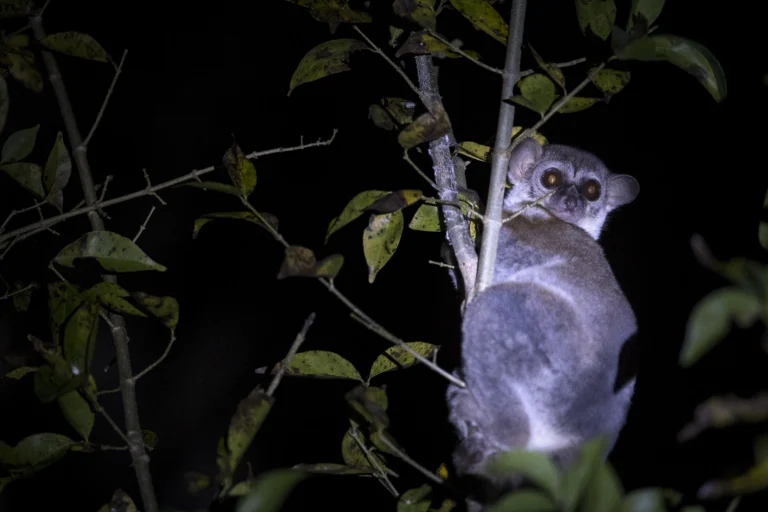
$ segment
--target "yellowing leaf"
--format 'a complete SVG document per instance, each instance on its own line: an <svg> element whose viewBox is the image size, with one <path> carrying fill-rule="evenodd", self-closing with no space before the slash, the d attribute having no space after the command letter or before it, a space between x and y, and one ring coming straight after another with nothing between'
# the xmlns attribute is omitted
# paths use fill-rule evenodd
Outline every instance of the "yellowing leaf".
<svg viewBox="0 0 768 512"><path fill-rule="evenodd" d="M582 97L574 96L565 103L558 111L558 113L572 113L582 111L590 107L599 102L603 102L603 98L594 98Z"/></svg>
<svg viewBox="0 0 768 512"><path fill-rule="evenodd" d="M249 395L240 402L230 422L227 435L226 446L229 457L229 467L232 472L238 465L267 416L274 402L273 397L266 395L260 388L255 388Z"/></svg>
<svg viewBox="0 0 768 512"><path fill-rule="evenodd" d="M223 159L223 163L229 174L234 184L240 191L243 197L248 197L255 188L257 181L257 177L255 168L252 162L246 158L244 153L235 142L225 153Z"/></svg>
<svg viewBox="0 0 768 512"><path fill-rule="evenodd" d="M611 30L616 18L616 8L614 0L576 0L576 8L578 21L582 32L586 35L588 27L592 33L604 40L611 34Z"/></svg>
<svg viewBox="0 0 768 512"><path fill-rule="evenodd" d="M463 55L454 51L452 47L433 36L425 31L420 32L413 32L403 43L395 54L396 58L406 54L433 54L442 55L449 58L462 58ZM480 55L476 52L471 50L463 50L463 52L476 60L482 60Z"/></svg>
<svg viewBox="0 0 768 512"><path fill-rule="evenodd" d="M375 376L385 372L397 369L405 369L415 364L419 361L412 355L399 346L392 346L376 359L370 370L368 380L369 382ZM405 344L423 357L430 358L438 347L432 344L424 342L410 342Z"/></svg>
<svg viewBox="0 0 768 512"><path fill-rule="evenodd" d="M418 209L409 223L409 228L417 231L440 232L441 228L438 210L438 206L430 204L423 204Z"/></svg>
<svg viewBox="0 0 768 512"><path fill-rule="evenodd" d="M45 46L50 49L61 52L65 54L94 61L105 62L109 62L109 56L102 46L90 35L73 31L50 34L44 37L40 42Z"/></svg>
<svg viewBox="0 0 768 512"><path fill-rule="evenodd" d="M325 239L326 243L332 234L359 217L364 212L366 208L372 204L378 199L390 192L375 190L369 190L360 193L351 199L339 216L332 220L329 226Z"/></svg>
<svg viewBox="0 0 768 512"><path fill-rule="evenodd" d="M83 297L87 300L97 300L107 307L121 314L128 314L138 316L145 317L148 316L124 299L130 296L130 293L115 283L104 282L100 282L95 285L83 293Z"/></svg>
<svg viewBox="0 0 768 512"><path fill-rule="evenodd" d="M332 379L337 378L342 379L363 380L356 368L347 360L335 352L319 350L296 353L286 367L285 376L294 376ZM283 366L283 362L278 362L273 369L272 374L276 373L279 368Z"/></svg>
<svg viewBox="0 0 768 512"><path fill-rule="evenodd" d="M342 266L344 259L342 255L336 254L327 257L318 263L313 252L307 248L299 246L290 246L285 249L285 256L276 279L282 279L286 277L320 277L335 278Z"/></svg>
<svg viewBox="0 0 768 512"><path fill-rule="evenodd" d="M431 141L443 136L450 132L451 128L451 124L446 111L437 103L433 108L433 112L426 112L417 117L414 121L405 127L398 135L398 143L405 149L409 149L422 143Z"/></svg>
<svg viewBox="0 0 768 512"><path fill-rule="evenodd" d="M158 297L149 295L142 292L133 292L131 295L134 300L143 307L151 314L163 323L163 325L169 329L174 329L178 323L179 317L179 306L178 302L175 298L168 296Z"/></svg>
<svg viewBox="0 0 768 512"><path fill-rule="evenodd" d="M291 79L288 97L297 86L331 75L351 69L349 65L349 60L352 52L369 48L363 42L353 39L335 39L319 44L308 52L301 60Z"/></svg>
<svg viewBox="0 0 768 512"><path fill-rule="evenodd" d="M380 198L365 209L368 211L379 213L391 213L405 208L416 203L422 199L423 195L422 190L406 189L391 192Z"/></svg>
<svg viewBox="0 0 768 512"><path fill-rule="evenodd" d="M530 136L535 140L541 144L542 146L548 144L548 140L540 133L536 131L533 131ZM511 134L511 141L519 133L524 129L519 126L513 126Z"/></svg>
<svg viewBox="0 0 768 512"><path fill-rule="evenodd" d="M630 77L630 72L613 69L608 69L604 68L592 75L594 68L590 70L591 80L593 84L607 94L614 95L624 88L629 81Z"/></svg>
<svg viewBox="0 0 768 512"><path fill-rule="evenodd" d="M74 242L62 249L54 259L56 263L68 267L74 267L75 260L79 258L94 258L105 270L117 272L130 272L150 270L165 271L166 267L152 260L134 243L129 239L119 234L107 231L93 231L83 235Z"/></svg>
<svg viewBox="0 0 768 512"><path fill-rule="evenodd" d="M402 124L407 124L413 121L413 114L416 106L415 102L395 97L385 97L380 101L390 115L394 118L397 123Z"/></svg>
<svg viewBox="0 0 768 512"><path fill-rule="evenodd" d="M390 214L372 215L363 233L363 249L369 272L369 283L373 283L376 276L393 255L397 248L402 234L404 221L402 211L397 211Z"/></svg>
<svg viewBox="0 0 768 512"><path fill-rule="evenodd" d="M508 31L508 26L496 10L488 3L482 0L450 0L451 5L477 28L488 34L495 39L503 44L507 45Z"/></svg>

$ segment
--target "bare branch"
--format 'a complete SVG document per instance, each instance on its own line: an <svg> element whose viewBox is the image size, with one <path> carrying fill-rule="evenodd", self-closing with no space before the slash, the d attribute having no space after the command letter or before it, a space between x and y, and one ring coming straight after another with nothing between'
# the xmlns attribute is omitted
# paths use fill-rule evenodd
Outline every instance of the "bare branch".
<svg viewBox="0 0 768 512"><path fill-rule="evenodd" d="M301 330L297 335L281 365L272 380L265 394L272 397L281 380L291 359L292 359L305 339L308 331L314 321L316 315L313 311L305 321L305 322Z"/></svg>
<svg viewBox="0 0 768 512"><path fill-rule="evenodd" d="M113 92L118 79L122 71L122 69L128 50L124 50L124 51L121 59L115 70L115 74L106 94L105 98L89 133L83 142L83 146L87 148L97 128L100 123L109 101Z"/></svg>
<svg viewBox="0 0 768 512"><path fill-rule="evenodd" d="M152 207L144 222L140 226L139 230L135 236L132 241L136 243L138 239L141 235L146 229L147 224L157 207L153 206Z"/></svg>

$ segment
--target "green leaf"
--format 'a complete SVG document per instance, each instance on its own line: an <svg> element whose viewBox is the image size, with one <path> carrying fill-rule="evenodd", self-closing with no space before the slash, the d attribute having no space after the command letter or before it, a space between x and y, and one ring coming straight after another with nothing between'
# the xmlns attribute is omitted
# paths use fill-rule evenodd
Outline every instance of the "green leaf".
<svg viewBox="0 0 768 512"><path fill-rule="evenodd" d="M238 219L253 223L267 229L264 223L253 213L249 211L241 211L239 212L219 212L206 214L195 220L193 231L193 239L197 237L202 227L215 219ZM262 218L276 231L278 230L279 221L275 215L267 212L259 212Z"/></svg>
<svg viewBox="0 0 768 512"><path fill-rule="evenodd" d="M623 490L620 480L611 466L608 463L599 465L585 490L584 497L581 503L581 509L585 511L594 512L610 512L615 511L622 498Z"/></svg>
<svg viewBox="0 0 768 512"><path fill-rule="evenodd" d="M768 222L760 222L758 229L758 240L762 247L768 250Z"/></svg>
<svg viewBox="0 0 768 512"><path fill-rule="evenodd" d="M61 343L61 329L73 314L82 304L83 300L78 290L70 284L63 281L59 281L48 284L49 299L48 304L53 342L58 347Z"/></svg>
<svg viewBox="0 0 768 512"><path fill-rule="evenodd" d="M260 389L256 387L250 394L239 403L237 409L230 422L227 435L226 446L228 454L230 475L236 469L242 457L250 445L270 411L275 399L267 395Z"/></svg>
<svg viewBox="0 0 768 512"><path fill-rule="evenodd" d="M11 178L28 191L38 198L43 198L45 194L42 183L42 167L37 164L25 162L19 162L17 163L11 163L0 165L0 168Z"/></svg>
<svg viewBox="0 0 768 512"><path fill-rule="evenodd" d="M546 453L537 452L515 449L495 455L489 461L487 467L491 475L520 474L528 481L547 491L553 499L557 496L560 483L560 476L554 463Z"/></svg>
<svg viewBox="0 0 768 512"><path fill-rule="evenodd" d="M68 362L61 357L53 357L49 355L50 363L41 367L35 373L33 382L35 394L42 403L47 403L51 402L60 396L68 392L79 388L86 384L88 375L84 374L73 376L71 367Z"/></svg>
<svg viewBox="0 0 768 512"><path fill-rule="evenodd" d="M402 234L404 221L402 211L386 214L372 215L363 233L363 249L369 272L369 283L373 283L377 275L394 254L398 246Z"/></svg>
<svg viewBox="0 0 768 512"><path fill-rule="evenodd" d="M58 398L58 404L61 411L66 420L85 441L88 441L95 421L95 415L86 400L82 397L78 391L71 391Z"/></svg>
<svg viewBox="0 0 768 512"><path fill-rule="evenodd" d="M435 140L449 133L452 127L447 113L440 103L433 104L431 110L420 115L412 122L403 128L398 135L398 142L403 149L408 150L421 144Z"/></svg>
<svg viewBox="0 0 768 512"><path fill-rule="evenodd" d="M116 283L100 282L84 292L82 296L86 300L91 300L98 301L110 309L124 315L127 314L135 316L146 317L147 315L124 298L130 297L130 293Z"/></svg>
<svg viewBox="0 0 768 512"><path fill-rule="evenodd" d="M39 369L36 367L23 366L14 369L6 373L3 377L8 379L19 380L29 373L35 372Z"/></svg>
<svg viewBox="0 0 768 512"><path fill-rule="evenodd" d="M386 429L389 425L389 420L386 411L388 404L388 400L385 389L373 386L358 385L346 394L345 398L352 408L376 429Z"/></svg>
<svg viewBox="0 0 768 512"><path fill-rule="evenodd" d="M697 79L717 102L723 101L727 94L727 86L723 69L718 61L707 48L691 40L672 35L649 35L641 38L623 47L614 49L617 57L624 60L657 61L666 61L689 73Z"/></svg>
<svg viewBox="0 0 768 512"><path fill-rule="evenodd" d="M0 164L13 162L17 162L27 157L32 151L36 142L36 138L40 125L38 124L30 128L19 130L10 135L3 145L2 152L0 159Z"/></svg>
<svg viewBox="0 0 768 512"><path fill-rule="evenodd" d="M600 465L602 465L606 454L606 439L603 437L596 437L583 444L577 456L565 473L563 477L560 495L560 501L565 504L566 509L571 510L575 507L586 488L595 474Z"/></svg>
<svg viewBox="0 0 768 512"><path fill-rule="evenodd" d="M436 27L436 17L434 7L434 0L413 0L408 2L400 1L393 2L393 9L397 15L413 21L423 27L434 31Z"/></svg>
<svg viewBox="0 0 768 512"><path fill-rule="evenodd" d="M228 184L210 181L191 181L182 184L179 186L184 186L203 189L227 194L240 198L242 195L240 190L238 187Z"/></svg>
<svg viewBox="0 0 768 512"><path fill-rule="evenodd" d="M545 61L533 47L529 45L531 52L539 67L541 67L553 81L563 89L565 90L565 79L563 71L555 64Z"/></svg>
<svg viewBox="0 0 768 512"><path fill-rule="evenodd" d="M657 18L663 9L664 4L664 0L632 0L627 26L627 32L631 31L635 23L635 18L641 18L645 27L649 28Z"/></svg>
<svg viewBox="0 0 768 512"><path fill-rule="evenodd" d="M354 438L352 434L354 428L349 428L342 439L341 447L342 457L345 463L349 466L359 468L372 468L374 473L377 471L368 458L358 443ZM381 458L369 450L370 456L381 468L386 468L386 464ZM358 431L358 435L364 443L363 435Z"/></svg>
<svg viewBox="0 0 768 512"><path fill-rule="evenodd" d="M377 200L390 192L375 190L369 190L359 193L350 200L340 214L335 218L331 222L328 229L325 240L326 244L331 235L340 229L356 219L372 204Z"/></svg>
<svg viewBox="0 0 768 512"><path fill-rule="evenodd" d="M533 110L543 116L549 109L556 97L556 88L554 82L544 74L536 73L525 77L517 83L521 93L521 96L516 95L508 100L528 108Z"/></svg>
<svg viewBox="0 0 768 512"><path fill-rule="evenodd" d="M92 231L83 235L74 242L62 249L54 259L56 263L68 267L74 267L75 260L79 258L93 258L106 270L116 272L130 272L150 270L165 271L166 267L152 260L131 240L116 233L105 231Z"/></svg>
<svg viewBox="0 0 768 512"><path fill-rule="evenodd" d="M699 301L695 306L688 320L685 337L678 362L684 367L690 366L707 353L728 334L733 320L741 328L750 327L762 312L762 305L757 297L748 292L736 287L726 287L712 292Z"/></svg>
<svg viewBox="0 0 768 512"><path fill-rule="evenodd" d="M316 350L298 353L290 360L286 368L285 375L290 376L296 376L320 378L329 378L350 379L362 381L362 377L355 367L348 361L338 354L333 352L321 350ZM273 375L283 365L282 361L275 365L272 371Z"/></svg>
<svg viewBox="0 0 768 512"><path fill-rule="evenodd" d="M594 73L594 68L589 70L589 75L593 84L606 94L614 95L621 91L630 80L630 72L613 69L604 68Z"/></svg>
<svg viewBox="0 0 768 512"><path fill-rule="evenodd" d="M50 465L65 455L70 448L76 442L65 436L54 433L39 433L27 437L23 439L17 444L13 450L16 464L13 465L23 468L30 468L38 471Z"/></svg>
<svg viewBox="0 0 768 512"><path fill-rule="evenodd" d="M506 494L493 504L485 509L488 512L557 512L558 510L553 501L546 495L538 491L530 490L520 490L511 492Z"/></svg>
<svg viewBox="0 0 768 512"><path fill-rule="evenodd" d="M110 502L103 505L99 508L98 512L112 512L116 511L123 512L137 512L137 508L135 504L128 494L127 494L121 489L117 489L113 494Z"/></svg>
<svg viewBox="0 0 768 512"><path fill-rule="evenodd" d="M371 104L369 107L369 119L371 119L375 126L390 131L396 129L398 126L385 108L377 104Z"/></svg>
<svg viewBox="0 0 768 512"><path fill-rule="evenodd" d="M92 361L98 331L100 304L92 302L85 302L78 308L66 323L63 334L63 354L67 362L71 364L71 369L74 375L85 375L90 373L90 365Z"/></svg>
<svg viewBox="0 0 768 512"><path fill-rule="evenodd" d="M310 249L299 246L290 246L285 248L285 256L282 264L276 279L282 279L286 277L312 277L333 279L339 274L344 262L344 257L340 254L333 254L318 262L317 261L314 254Z"/></svg>
<svg viewBox="0 0 768 512"><path fill-rule="evenodd" d="M417 488L410 489L404 492L400 497L397 504L397 512L427 512L431 504L431 499L428 498L432 492L432 489L430 485L425 484Z"/></svg>
<svg viewBox="0 0 768 512"><path fill-rule="evenodd" d="M371 368L369 373L368 382L374 377L379 374L399 368L404 369L414 365L419 361L416 358L399 346L392 346L376 359ZM432 344L424 342L410 342L405 344L421 355L427 358L431 357L435 352L438 347Z"/></svg>
<svg viewBox="0 0 768 512"><path fill-rule="evenodd" d="M251 485L251 489L247 495L240 498L234 512L278 512L294 487L300 482L307 477L307 473L290 469L276 469L259 475Z"/></svg>
<svg viewBox="0 0 768 512"><path fill-rule="evenodd" d="M602 98L596 98L580 97L574 96L567 101L557 112L562 114L583 111L597 103L604 101Z"/></svg>
<svg viewBox="0 0 768 512"><path fill-rule="evenodd" d="M372 466L368 465L367 467L359 466L355 466L333 463L316 463L314 464L299 464L293 467L294 469L311 473L334 475L349 475L372 474L377 471Z"/></svg>
<svg viewBox="0 0 768 512"><path fill-rule="evenodd" d="M616 7L613 0L575 0L576 8L579 25L582 33L586 35L588 28L596 35L603 40L606 40L610 34L616 18Z"/></svg>
<svg viewBox="0 0 768 512"><path fill-rule="evenodd" d="M8 70L13 77L28 89L36 93L41 93L43 86L43 80L41 75L35 66L34 59L34 54L28 50L17 49L16 52L3 54L10 62Z"/></svg>
<svg viewBox="0 0 768 512"><path fill-rule="evenodd" d="M509 28L501 16L487 1L481 0L450 0L451 5L463 16L467 19L477 28L488 34L496 40L505 45L507 44Z"/></svg>
<svg viewBox="0 0 768 512"><path fill-rule="evenodd" d="M50 34L41 39L41 43L48 48L71 56L101 62L107 62L110 60L108 54L100 44L91 36L87 34L72 31Z"/></svg>
<svg viewBox="0 0 768 512"><path fill-rule="evenodd" d="M156 318L162 322L164 326L170 329L174 329L178 323L179 317L179 306L178 302L174 297L166 296L159 297L146 294L142 292L133 292L131 295L134 300Z"/></svg>
<svg viewBox="0 0 768 512"><path fill-rule="evenodd" d="M380 101L387 111L395 120L399 124L404 125L412 122L416 104L415 102L401 98L395 97L385 97Z"/></svg>
<svg viewBox="0 0 768 512"><path fill-rule="evenodd" d="M336 39L321 43L307 52L298 65L291 79L288 93L289 97L294 89L300 85L334 74L349 70L349 60L352 53L359 50L368 50L367 44L355 39Z"/></svg>
<svg viewBox="0 0 768 512"><path fill-rule="evenodd" d="M409 224L409 228L417 231L440 232L441 228L437 205L427 204L422 204L417 210Z"/></svg>
<svg viewBox="0 0 768 512"><path fill-rule="evenodd" d="M247 198L255 188L257 181L257 176L255 168L253 164L245 155L238 145L235 142L225 153L223 160L223 164L235 186L240 190L242 197Z"/></svg>
<svg viewBox="0 0 768 512"><path fill-rule="evenodd" d="M70 178L72 166L70 156L64 143L62 133L58 131L55 143L50 152L45 166L44 175L44 183L47 193L46 200L55 206L61 211L63 210L63 194L61 193L67 184Z"/></svg>
<svg viewBox="0 0 768 512"><path fill-rule="evenodd" d="M632 491L627 494L622 502L618 512L666 512L662 491L658 488L645 488Z"/></svg>

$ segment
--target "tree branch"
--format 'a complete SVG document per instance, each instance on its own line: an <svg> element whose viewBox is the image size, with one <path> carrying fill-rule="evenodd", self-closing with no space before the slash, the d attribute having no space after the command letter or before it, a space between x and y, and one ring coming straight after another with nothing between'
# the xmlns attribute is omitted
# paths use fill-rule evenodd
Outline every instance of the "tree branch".
<svg viewBox="0 0 768 512"><path fill-rule="evenodd" d="M149 459L144 446L134 386L131 382L132 373L127 334L123 317L110 312L110 320L114 326L111 330L116 351L120 376L127 438L145 512L158 512L158 505L149 468ZM57 100L73 152L86 204L92 207L97 200L95 187L86 153L87 149L83 143L72 107L56 60L52 53L41 49L43 61L48 73L50 82ZM45 37L41 12L30 18L30 25L38 43ZM103 221L95 211L90 211L88 214L92 230L104 230ZM115 276L107 275L103 276L105 282L117 283Z"/></svg>
<svg viewBox="0 0 768 512"><path fill-rule="evenodd" d="M469 300L492 283L497 248L500 229L504 187L509 157L507 149L510 144L512 130L514 122L515 108L512 104L501 101L491 165L491 173L486 210L484 214L484 222L476 285L474 291L470 290ZM513 96L515 83L519 80L521 49L527 0L513 0L510 15L508 44L501 95L501 100L507 99Z"/></svg>

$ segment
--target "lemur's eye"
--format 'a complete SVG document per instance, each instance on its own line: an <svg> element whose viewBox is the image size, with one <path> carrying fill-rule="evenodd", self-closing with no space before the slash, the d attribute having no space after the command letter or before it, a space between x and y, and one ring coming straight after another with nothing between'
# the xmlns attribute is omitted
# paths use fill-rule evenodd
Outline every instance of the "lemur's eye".
<svg viewBox="0 0 768 512"><path fill-rule="evenodd" d="M601 191L600 183L593 179L584 182L581 186L581 193L590 201L594 201L600 197Z"/></svg>
<svg viewBox="0 0 768 512"><path fill-rule="evenodd" d="M552 188L558 186L561 182L561 174L559 170L553 168L549 169L543 173L541 180L542 185L546 188Z"/></svg>

